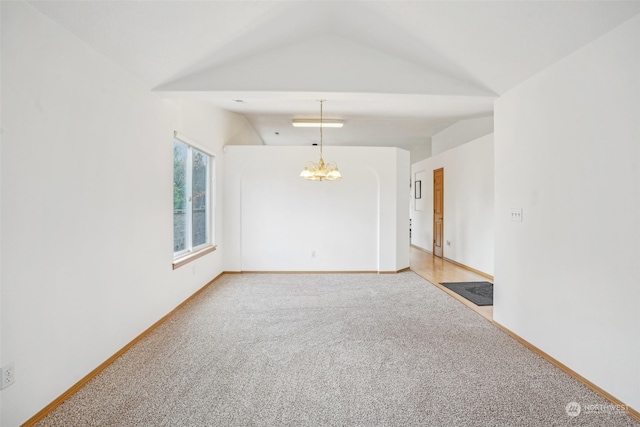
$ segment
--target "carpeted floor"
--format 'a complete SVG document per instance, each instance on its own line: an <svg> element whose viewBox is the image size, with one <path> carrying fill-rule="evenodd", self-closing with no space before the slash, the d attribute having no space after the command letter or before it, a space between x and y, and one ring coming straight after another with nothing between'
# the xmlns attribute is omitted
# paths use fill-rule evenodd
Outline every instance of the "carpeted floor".
<svg viewBox="0 0 640 427"><path fill-rule="evenodd" d="M414 273L406 272L395 275L357 274L300 275L296 274L255 274L225 275L145 338L41 422L41 426L475 426L640 426L620 410L586 412L587 405L609 405L609 403L496 329L493 325ZM582 405L582 413L574 418L565 409L571 401Z"/></svg>

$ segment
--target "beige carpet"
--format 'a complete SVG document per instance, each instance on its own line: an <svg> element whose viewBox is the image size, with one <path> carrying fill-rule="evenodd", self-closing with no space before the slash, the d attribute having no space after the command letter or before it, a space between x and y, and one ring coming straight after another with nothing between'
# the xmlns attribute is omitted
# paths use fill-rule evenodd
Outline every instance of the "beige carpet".
<svg viewBox="0 0 640 427"><path fill-rule="evenodd" d="M609 403L492 326L489 322L410 271L395 275L357 274L302 275L298 274L257 274L225 275L119 359L39 424L43 426L497 426L639 426L624 413L608 407ZM581 404L582 413L569 417L566 408L571 401Z"/></svg>

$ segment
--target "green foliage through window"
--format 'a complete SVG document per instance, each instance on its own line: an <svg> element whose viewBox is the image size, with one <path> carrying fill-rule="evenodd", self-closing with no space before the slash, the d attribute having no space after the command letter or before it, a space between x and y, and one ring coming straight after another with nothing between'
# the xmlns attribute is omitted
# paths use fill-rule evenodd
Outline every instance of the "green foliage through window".
<svg viewBox="0 0 640 427"><path fill-rule="evenodd" d="M207 154L188 145L178 140L174 140L173 146L174 168L173 191L174 231L174 254L180 255L210 242L210 195L211 157Z"/></svg>

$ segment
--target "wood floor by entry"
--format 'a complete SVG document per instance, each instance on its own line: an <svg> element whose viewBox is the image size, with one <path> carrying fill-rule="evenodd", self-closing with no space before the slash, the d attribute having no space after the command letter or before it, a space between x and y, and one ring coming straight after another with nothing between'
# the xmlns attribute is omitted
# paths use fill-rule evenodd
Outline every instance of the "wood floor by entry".
<svg viewBox="0 0 640 427"><path fill-rule="evenodd" d="M440 282L488 281L487 277L479 274L441 258L435 256L416 247L411 247L410 254L410 268L415 272L455 299L478 313L489 321L493 320L493 306L478 306L473 303L441 285Z"/></svg>

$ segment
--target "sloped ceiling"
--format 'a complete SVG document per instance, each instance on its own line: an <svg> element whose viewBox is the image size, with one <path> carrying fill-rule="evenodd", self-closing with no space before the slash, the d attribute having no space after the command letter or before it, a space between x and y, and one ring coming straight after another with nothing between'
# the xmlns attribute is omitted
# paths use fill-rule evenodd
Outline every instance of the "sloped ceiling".
<svg viewBox="0 0 640 427"><path fill-rule="evenodd" d="M492 115L493 101L499 95L639 13L640 2L594 1L370 1L52 1L29 3L140 80L146 87L164 96L196 98L247 116L267 145L308 145L319 140L315 130L291 128L291 118L318 117L318 98L326 99L325 109L327 117L345 119L344 129L328 131L323 142L328 145L386 145L406 148L423 143L434 133L460 119Z"/></svg>

